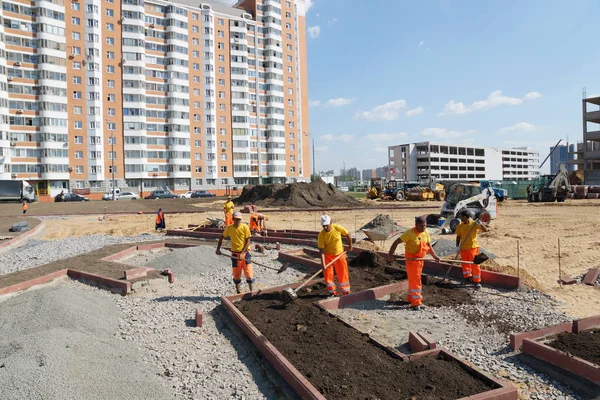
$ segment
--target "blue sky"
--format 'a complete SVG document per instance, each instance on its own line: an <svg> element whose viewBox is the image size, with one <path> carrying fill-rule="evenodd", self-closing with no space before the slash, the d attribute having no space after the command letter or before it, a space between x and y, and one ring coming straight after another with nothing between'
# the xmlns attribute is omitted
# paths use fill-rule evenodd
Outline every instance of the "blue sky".
<svg viewBox="0 0 600 400"><path fill-rule="evenodd" d="M315 141L317 170L357 167L363 169L387 165L387 145L427 140L501 147L528 146L540 152L540 161L549 153L549 147L561 138L574 142L582 139L581 99L583 86L587 86L587 95L600 93L600 53L597 49L597 32L600 4L597 0L579 0L575 2L547 0L460 1L330 0L313 0L307 16L310 134Z"/></svg>

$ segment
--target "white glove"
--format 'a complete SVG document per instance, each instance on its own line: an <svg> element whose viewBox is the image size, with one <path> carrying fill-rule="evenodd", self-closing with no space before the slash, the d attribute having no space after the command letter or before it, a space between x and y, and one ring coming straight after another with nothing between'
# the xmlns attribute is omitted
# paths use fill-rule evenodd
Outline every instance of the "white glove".
<svg viewBox="0 0 600 400"><path fill-rule="evenodd" d="M455 247L455 251L457 254L460 250L460 247L458 246Z"/></svg>

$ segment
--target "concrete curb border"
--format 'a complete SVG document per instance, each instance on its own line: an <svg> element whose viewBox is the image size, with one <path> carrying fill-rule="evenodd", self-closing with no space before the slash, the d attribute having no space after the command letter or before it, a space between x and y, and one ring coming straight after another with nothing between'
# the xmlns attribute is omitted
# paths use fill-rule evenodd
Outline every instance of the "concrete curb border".
<svg viewBox="0 0 600 400"><path fill-rule="evenodd" d="M573 321L573 332L576 333L580 332L584 330L588 330L592 328L599 327L600 327L600 315L590 317L581 319Z"/></svg>
<svg viewBox="0 0 600 400"><path fill-rule="evenodd" d="M572 332L573 326L572 321L546 327L536 330L524 332L510 334L510 343L509 345L512 350L515 351L520 349L525 339L539 339L544 337L553 335L564 332Z"/></svg>
<svg viewBox="0 0 600 400"><path fill-rule="evenodd" d="M281 243L302 246L316 246L317 242L315 236L314 240L306 239L297 239L286 237L262 236L260 237L256 236L261 240L255 240L255 243L259 242L270 243ZM190 237L194 238L215 239L220 239L222 232L206 232L198 231L198 232L182 230L167 230L166 233L169 236Z"/></svg>
<svg viewBox="0 0 600 400"><path fill-rule="evenodd" d="M4 251L8 250L21 244L22 241L27 240L38 233L46 227L43 221L40 221L40 223L32 229L18 236L7 241L2 242L0 245L0 253Z"/></svg>
<svg viewBox="0 0 600 400"><path fill-rule="evenodd" d="M45 275L28 281L23 282L0 289L0 296L13 293L20 292L35 286L47 283L59 278L67 277L68 269L63 269L50 274Z"/></svg>
<svg viewBox="0 0 600 400"><path fill-rule="evenodd" d="M103 277L98 275L80 271L74 270L69 269L67 273L70 278L78 280L88 281L100 284L109 288L113 288L119 290L122 294L126 294L131 292L131 283L129 282L116 280L111 278Z"/></svg>
<svg viewBox="0 0 600 400"><path fill-rule="evenodd" d="M522 352L528 354L547 362L555 366L568 371L597 385L600 385L600 366L584 360L567 353L551 347L537 341L525 338L523 342Z"/></svg>

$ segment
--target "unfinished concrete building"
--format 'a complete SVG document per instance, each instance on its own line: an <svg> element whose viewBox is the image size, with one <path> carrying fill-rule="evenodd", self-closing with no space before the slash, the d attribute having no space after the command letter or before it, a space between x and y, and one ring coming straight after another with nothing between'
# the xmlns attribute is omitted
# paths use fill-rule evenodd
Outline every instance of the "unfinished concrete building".
<svg viewBox="0 0 600 400"><path fill-rule="evenodd" d="M579 169L583 169L585 182L586 185L600 185L600 96L595 97L585 98L582 101L583 137L583 142L578 144L577 153L578 160L574 160L577 164Z"/></svg>

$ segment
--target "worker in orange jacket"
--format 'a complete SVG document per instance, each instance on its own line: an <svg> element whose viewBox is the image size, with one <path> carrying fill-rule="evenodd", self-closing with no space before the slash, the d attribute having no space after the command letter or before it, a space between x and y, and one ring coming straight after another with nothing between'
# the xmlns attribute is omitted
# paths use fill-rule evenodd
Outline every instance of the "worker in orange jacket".
<svg viewBox="0 0 600 400"><path fill-rule="evenodd" d="M23 201L23 207L22 205L23 213L23 214L27 214L26 213L28 209L28 206L27 201Z"/></svg>
<svg viewBox="0 0 600 400"><path fill-rule="evenodd" d="M456 245L460 253L462 261L473 262L475 258L479 253L479 246L477 236L478 231L486 232L489 230L478 220L475 221L471 219L471 214L468 210L464 210L459 213L460 222L456 229ZM481 289L481 267L477 264L461 264L463 273L463 278L468 282L472 281L477 289Z"/></svg>
<svg viewBox="0 0 600 400"><path fill-rule="evenodd" d="M431 239L429 233L426 228L426 219L423 217L416 217L414 228L403 233L392 245L389 251L388 256L390 260L394 260L394 254L399 243L405 243L406 268L408 277L409 289L408 299L411 305L413 310L417 311L422 308L422 283L421 278L424 261L410 260L411 259L423 258L426 254L430 254L436 262L440 261L431 244Z"/></svg>
<svg viewBox="0 0 600 400"><path fill-rule="evenodd" d="M320 251L322 267L328 265L331 261L344 252L344 248L342 240L342 236L346 237L348 241L347 253L352 251L352 239L350 233L340 225L332 224L330 215L321 215L321 223L323 229L318 236L318 247ZM337 276L338 283L342 295L348 295L351 289L349 279L348 267L346 255L343 255L324 271L323 274L327 289L329 292L330 296L337 296L336 286L334 280L334 269Z"/></svg>
<svg viewBox="0 0 600 400"><path fill-rule="evenodd" d="M254 212L256 213L251 213L249 226L251 233L267 234L266 221L269 218L263 214Z"/></svg>
<svg viewBox="0 0 600 400"><path fill-rule="evenodd" d="M155 225L155 230L162 230L166 228L164 214L161 208L160 207L156 216Z"/></svg>
<svg viewBox="0 0 600 400"><path fill-rule="evenodd" d="M234 204L231 199L231 195L227 195L227 200L224 204L224 208L225 224L226 227L233 224L233 217Z"/></svg>

